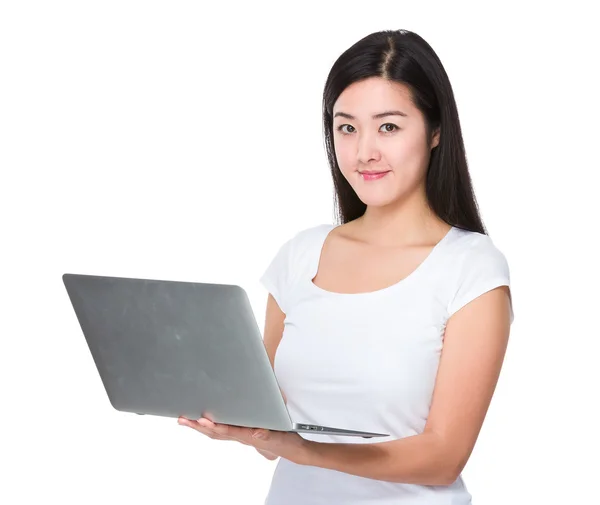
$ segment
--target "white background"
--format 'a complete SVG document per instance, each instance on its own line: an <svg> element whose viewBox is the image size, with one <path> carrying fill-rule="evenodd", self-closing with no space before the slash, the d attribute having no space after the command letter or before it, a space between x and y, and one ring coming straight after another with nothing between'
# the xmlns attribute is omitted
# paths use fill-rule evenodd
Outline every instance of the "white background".
<svg viewBox="0 0 600 505"><path fill-rule="evenodd" d="M111 408L60 277L64 272L240 284L247 290L262 330L267 294L257 281L281 243L302 228L333 221L332 186L322 141L321 106L323 84L334 60L355 41L376 30L404 28L418 32L433 46L446 68L455 91L475 190L489 234L510 262L515 314L508 353L498 387L475 449L463 475L476 504L597 503L599 420L597 412L599 331L598 194L598 37L589 2L568 2L559 7L532 2L471 7L457 2L321 2L313 7L283 2L145 2L107 1L2 2L0 9L1 324L0 503L206 503L263 503L275 465L244 445L210 440L171 419L120 413Z"/></svg>

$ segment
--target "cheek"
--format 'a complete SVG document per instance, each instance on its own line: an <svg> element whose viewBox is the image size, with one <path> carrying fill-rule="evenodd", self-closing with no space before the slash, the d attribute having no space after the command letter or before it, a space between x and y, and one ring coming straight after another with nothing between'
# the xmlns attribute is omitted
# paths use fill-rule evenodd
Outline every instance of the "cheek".
<svg viewBox="0 0 600 505"><path fill-rule="evenodd" d="M334 150L337 162L340 170L344 177L350 181L351 181L352 177L352 173L356 171L357 166L357 162L355 152L352 147L348 145L349 143L343 144L345 143L341 142L342 146L335 145Z"/></svg>
<svg viewBox="0 0 600 505"><path fill-rule="evenodd" d="M398 163L401 165L404 163L412 163L419 160L422 157L423 149L422 141L418 137L406 135L392 145L388 146L389 147L385 152L391 164Z"/></svg>
<svg viewBox="0 0 600 505"><path fill-rule="evenodd" d="M388 162L395 172L401 173L404 178L409 178L420 177L427 164L427 151L426 146L420 138L408 138L403 142L398 144L395 148L386 152Z"/></svg>
<svg viewBox="0 0 600 505"><path fill-rule="evenodd" d="M334 151L339 165L342 170L356 162L354 154L353 149L349 142L345 142L343 140L337 141L334 145Z"/></svg>

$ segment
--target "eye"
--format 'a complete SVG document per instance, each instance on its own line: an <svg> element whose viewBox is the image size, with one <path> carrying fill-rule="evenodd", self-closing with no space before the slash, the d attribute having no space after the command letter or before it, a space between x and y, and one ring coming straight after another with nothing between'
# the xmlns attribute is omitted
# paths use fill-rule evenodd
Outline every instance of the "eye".
<svg viewBox="0 0 600 505"><path fill-rule="evenodd" d="M396 130L399 130L398 126L392 123L386 123L381 126L381 128L386 127L392 127L392 129L391 130L386 128L387 129L383 132L386 133L392 133ZM343 130L343 128L347 126L348 127L353 129L351 130L355 130L353 126L348 124L343 124L337 127L338 132L339 130L343 135L348 135L353 132Z"/></svg>
<svg viewBox="0 0 600 505"><path fill-rule="evenodd" d="M389 126L393 127L393 129L391 130L386 130L386 133L392 133L394 131L400 129L397 126L397 125L390 123L386 123L382 125L382 127Z"/></svg>
<svg viewBox="0 0 600 505"><path fill-rule="evenodd" d="M347 135L350 133L345 131L342 129L346 126L353 129L355 128L348 124L343 124L339 126L338 125L337 130L341 132L342 134Z"/></svg>

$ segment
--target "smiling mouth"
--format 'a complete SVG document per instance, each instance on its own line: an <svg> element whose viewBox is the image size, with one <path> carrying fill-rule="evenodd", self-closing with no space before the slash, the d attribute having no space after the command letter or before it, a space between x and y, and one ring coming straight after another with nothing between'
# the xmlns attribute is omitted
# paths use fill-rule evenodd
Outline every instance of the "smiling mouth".
<svg viewBox="0 0 600 505"><path fill-rule="evenodd" d="M392 171L367 171L361 172L359 171L360 176L366 181L376 180L382 178L386 175Z"/></svg>

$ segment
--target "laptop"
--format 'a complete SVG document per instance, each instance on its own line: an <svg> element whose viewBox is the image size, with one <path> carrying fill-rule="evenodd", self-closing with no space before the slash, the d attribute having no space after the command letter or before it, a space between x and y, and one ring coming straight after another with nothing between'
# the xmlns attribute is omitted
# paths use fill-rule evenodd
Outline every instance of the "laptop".
<svg viewBox="0 0 600 505"><path fill-rule="evenodd" d="M358 436L368 438L390 435L297 422L291 419L266 351L262 336L245 290L238 285L113 277L65 273L62 279L110 402L117 411L177 418L181 416L191 419L207 418L217 423L281 431L329 435Z"/></svg>

